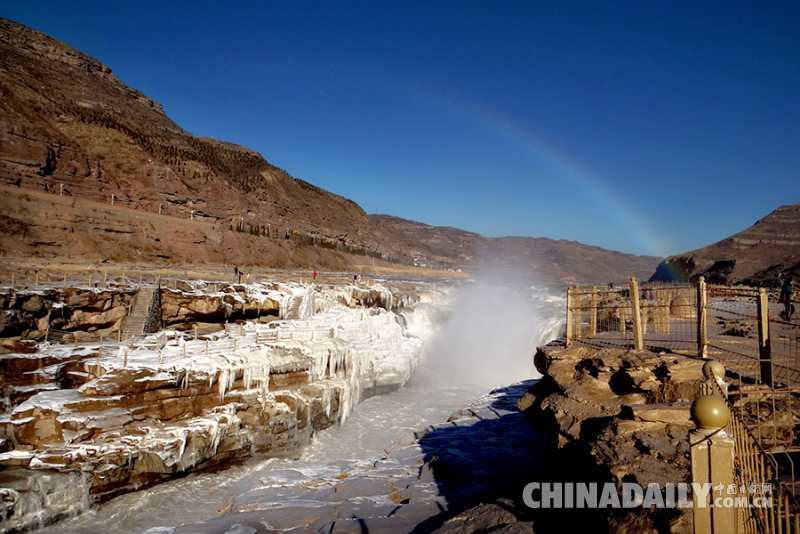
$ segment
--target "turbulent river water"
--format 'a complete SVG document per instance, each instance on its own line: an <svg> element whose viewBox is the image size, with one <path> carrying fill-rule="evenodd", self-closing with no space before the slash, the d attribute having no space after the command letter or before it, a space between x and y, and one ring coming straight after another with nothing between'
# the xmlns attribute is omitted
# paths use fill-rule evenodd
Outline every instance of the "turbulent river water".
<svg viewBox="0 0 800 534"><path fill-rule="evenodd" d="M530 288L529 292L475 285L454 297L451 312L429 343L426 357L408 384L395 392L369 398L358 405L343 425L319 433L310 445L293 458L256 458L212 472L195 473L146 490L122 496L45 530L52 533L123 532L173 533L180 532L215 532L237 534L285 530L306 531L364 531L367 517L389 518L411 499L414 504L405 515L399 513L390 531L402 531L449 506L433 478L420 477L420 467L426 454L425 447L416 441L415 432L446 421L451 414L470 405L475 413L505 414L497 396L486 396L492 388L535 377L531 356L533 348L559 333L561 301L544 289ZM467 439L482 441L489 438L474 433ZM509 430L489 428L489 432L508 434Z"/></svg>

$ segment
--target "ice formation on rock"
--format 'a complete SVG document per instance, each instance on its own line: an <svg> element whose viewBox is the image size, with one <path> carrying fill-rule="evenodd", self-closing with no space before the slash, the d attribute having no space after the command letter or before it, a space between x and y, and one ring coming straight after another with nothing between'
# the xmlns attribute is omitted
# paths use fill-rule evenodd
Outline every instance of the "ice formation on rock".
<svg viewBox="0 0 800 534"><path fill-rule="evenodd" d="M61 501L79 485L86 504L150 485L180 473L225 462L261 451L273 454L296 449L309 441L313 432L344 421L361 398L405 384L420 360L424 341L432 331L433 305L420 306L419 313L409 307L418 300L409 296L397 299L387 287L358 288L350 286L326 288L296 284L244 284L222 291L211 291L200 283L164 290L180 298L180 306L195 306L193 300L223 299L243 307L252 303L279 303L280 314L267 322L249 320L206 335L167 329L132 342L76 345L42 344L35 354L0 354L1 384L8 410L0 416L0 465L6 470L0 528L25 528L75 510ZM404 311L391 311L401 301ZM50 481L37 486L31 480Z"/></svg>

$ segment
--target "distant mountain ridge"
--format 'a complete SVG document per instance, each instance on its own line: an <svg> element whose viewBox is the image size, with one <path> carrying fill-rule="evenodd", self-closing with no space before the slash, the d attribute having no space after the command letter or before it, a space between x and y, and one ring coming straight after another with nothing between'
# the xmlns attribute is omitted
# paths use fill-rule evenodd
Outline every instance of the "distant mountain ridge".
<svg viewBox="0 0 800 534"><path fill-rule="evenodd" d="M492 268L515 275L530 273L542 280L556 280L567 283L582 282L604 283L624 281L633 275L646 280L661 258L649 256L637 256L571 241L545 238L515 236L488 238L476 233L450 227L438 227L387 215L369 215L379 232L409 252L417 263L427 267L426 261L433 261L449 266L489 264Z"/></svg>
<svg viewBox="0 0 800 534"><path fill-rule="evenodd" d="M170 120L159 103L121 82L107 65L42 33L7 19L0 18L0 187L0 256L67 260L75 262L226 263L267 266L345 269L364 261L348 251L356 247L403 264L446 269L469 269L487 255L510 267L538 272L539 277L559 281L609 281L652 272L659 259L624 254L577 243L543 238L488 238L456 228L442 228L382 215L367 215L357 203L290 175L254 151L236 144L192 135ZM320 238L309 242L282 239L288 230ZM272 239L262 237L269 230Z"/></svg>
<svg viewBox="0 0 800 534"><path fill-rule="evenodd" d="M701 275L713 283L728 283L777 284L783 276L790 274L800 279L800 204L780 206L748 228L714 244L667 258L658 267L651 279L655 281L682 281L694 279Z"/></svg>

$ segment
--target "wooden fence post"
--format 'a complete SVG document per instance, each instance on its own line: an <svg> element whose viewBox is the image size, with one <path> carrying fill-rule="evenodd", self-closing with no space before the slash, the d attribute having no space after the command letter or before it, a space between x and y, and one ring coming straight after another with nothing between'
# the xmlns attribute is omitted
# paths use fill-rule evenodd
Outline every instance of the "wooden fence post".
<svg viewBox="0 0 800 534"><path fill-rule="evenodd" d="M573 304L573 288L568 286L567 290L566 305L566 335L565 344L567 347L571 344L573 336L573 312L572 308Z"/></svg>
<svg viewBox="0 0 800 534"><path fill-rule="evenodd" d="M113 192L111 195L111 206L114 206L115 202L115 195Z"/></svg>
<svg viewBox="0 0 800 534"><path fill-rule="evenodd" d="M643 351L644 347L641 318L639 292L639 287L637 279L635 277L631 277L630 282L630 292L632 307L633 330L634 338L634 349Z"/></svg>
<svg viewBox="0 0 800 534"><path fill-rule="evenodd" d="M707 358L707 289L705 279L702 275L697 279L696 294L696 306L697 328L697 353L699 358Z"/></svg>
<svg viewBox="0 0 800 534"><path fill-rule="evenodd" d="M590 313L590 337L595 337L597 334L598 303L597 300L597 290L593 285L591 292L591 299L590 304L591 308Z"/></svg>
<svg viewBox="0 0 800 534"><path fill-rule="evenodd" d="M768 295L765 288L759 288L757 304L759 353L760 373L761 383L774 388L774 382L772 361L771 354L771 340L769 330L769 310Z"/></svg>

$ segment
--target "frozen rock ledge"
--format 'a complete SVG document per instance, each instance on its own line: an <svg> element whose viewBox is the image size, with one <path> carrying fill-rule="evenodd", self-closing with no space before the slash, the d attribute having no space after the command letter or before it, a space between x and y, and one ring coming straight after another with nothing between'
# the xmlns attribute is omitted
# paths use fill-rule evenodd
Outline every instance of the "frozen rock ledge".
<svg viewBox="0 0 800 534"><path fill-rule="evenodd" d="M355 405L366 396L399 387L409 379L420 359L422 346L432 331L430 295L436 290L428 289L422 299L410 299L400 312L393 304L399 300L389 288L371 288L365 297L361 289L270 284L268 288L253 284L247 288L247 295L280 303L281 315L266 323L258 320L228 324L224 330L204 335L165 330L126 344L40 345L36 352L0 355L0 387L7 394L0 415L0 531L28 530L87 509L91 504L147 487L166 479L259 453L271 455L294 454L312 438L313 433L344 421ZM181 301L191 301L191 292L182 292ZM209 299L198 290L197 299ZM414 306L411 300L428 302Z"/></svg>

